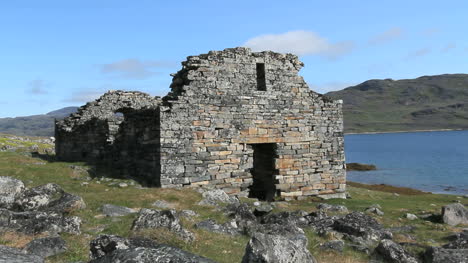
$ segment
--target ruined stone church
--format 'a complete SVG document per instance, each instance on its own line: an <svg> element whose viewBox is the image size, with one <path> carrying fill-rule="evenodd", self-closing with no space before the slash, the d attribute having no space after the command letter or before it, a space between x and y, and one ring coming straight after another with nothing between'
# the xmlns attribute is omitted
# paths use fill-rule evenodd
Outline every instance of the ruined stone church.
<svg viewBox="0 0 468 263"><path fill-rule="evenodd" d="M289 199L314 195L343 198L346 184L343 133L342 102L332 100L311 90L298 72L304 64L295 55L270 52L252 52L247 48L232 48L189 57L182 64L182 69L174 75L169 94L162 98L139 92L109 91L98 99L79 108L78 112L56 123L55 130L57 159L67 161L82 161L106 166L123 175L138 178L150 185L166 188L171 187L202 187L223 189L226 193L255 197L268 200L278 197Z"/></svg>

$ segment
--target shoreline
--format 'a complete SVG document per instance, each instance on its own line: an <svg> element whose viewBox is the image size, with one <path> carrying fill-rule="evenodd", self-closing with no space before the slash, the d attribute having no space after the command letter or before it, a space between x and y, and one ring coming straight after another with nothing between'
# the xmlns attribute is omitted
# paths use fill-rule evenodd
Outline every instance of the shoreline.
<svg viewBox="0 0 468 263"><path fill-rule="evenodd" d="M430 192L425 190L421 190L416 188L398 186L387 184L371 184L353 181L347 181L346 184L353 187L361 188L378 191L396 193L410 195L432 194L447 195L460 196L464 196L467 195L462 193L444 192Z"/></svg>
<svg viewBox="0 0 468 263"><path fill-rule="evenodd" d="M350 135L369 134L377 134L396 133L406 133L425 132L431 132L450 131L459 131L468 130L468 129L458 128L456 129L436 129L422 130L418 130L400 131L384 131L366 132L356 132L344 133L344 135Z"/></svg>

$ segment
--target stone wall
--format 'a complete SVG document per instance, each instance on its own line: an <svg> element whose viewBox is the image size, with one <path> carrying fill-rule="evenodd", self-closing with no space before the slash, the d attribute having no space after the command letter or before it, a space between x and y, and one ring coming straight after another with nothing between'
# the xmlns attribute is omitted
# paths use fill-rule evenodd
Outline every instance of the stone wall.
<svg viewBox="0 0 468 263"><path fill-rule="evenodd" d="M268 200L277 195L285 199L313 195L343 195L345 187L344 151L343 142L341 101L333 101L312 91L298 74L303 65L295 55L269 52L252 52L246 48L235 48L188 57L180 71L174 75L170 93L161 100L141 93L117 92L107 93L96 102L84 106L79 113L56 124L57 154L61 159L69 160L112 161L121 172L141 177L160 187L195 187L220 188L231 194L246 195L250 193ZM124 119L113 114L117 111L124 112ZM260 189L267 186L270 190ZM264 158L272 160L258 160Z"/></svg>

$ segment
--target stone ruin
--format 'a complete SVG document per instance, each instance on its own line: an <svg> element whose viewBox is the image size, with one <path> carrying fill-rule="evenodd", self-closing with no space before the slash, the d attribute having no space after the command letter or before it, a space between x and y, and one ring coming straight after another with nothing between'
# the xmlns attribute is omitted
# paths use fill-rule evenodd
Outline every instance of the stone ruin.
<svg viewBox="0 0 468 263"><path fill-rule="evenodd" d="M179 187L200 187L221 189L230 194L255 197L265 200L276 198L291 199L314 195L326 197L344 197L346 182L343 131L342 101L335 101L312 91L298 73L304 64L295 55L270 52L252 52L247 48L232 48L189 57L182 64L182 69L174 75L169 94L162 98L139 92L109 91L100 98L81 107L77 112L62 120L56 122L55 129L57 159L65 161L83 161L108 167L122 175L140 179L150 185L164 188Z"/></svg>

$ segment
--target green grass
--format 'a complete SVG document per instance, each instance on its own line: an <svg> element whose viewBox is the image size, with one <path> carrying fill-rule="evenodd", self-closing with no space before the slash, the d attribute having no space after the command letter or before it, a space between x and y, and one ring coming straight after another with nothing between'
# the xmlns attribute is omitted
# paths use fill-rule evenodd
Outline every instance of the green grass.
<svg viewBox="0 0 468 263"><path fill-rule="evenodd" d="M88 260L89 242L101 233L115 234L127 237L138 235L149 237L159 242L164 242L215 260L219 262L240 262L249 238L244 236L232 237L208 232L194 228L194 223L211 217L219 222L224 222L228 220L220 211L208 206L202 206L197 204L201 199L201 195L196 191L189 189L182 190L153 188L145 189L138 189L131 185L125 188L120 188L116 185L108 186L110 182L100 181L96 179L88 180L89 184L85 186L80 184L86 181L88 174L77 172L70 167L71 163L57 162L48 162L16 152L0 152L0 176L10 176L23 180L27 186L31 187L48 183L57 183L66 191L81 196L87 205L86 209L72 213L83 219L82 235L61 234L63 238L67 241L69 250L62 254L49 258L47 262L59 262L84 261ZM455 231L460 231L461 228L420 220L410 221L401 217L406 213L440 213L440 207L455 200L459 200L467 205L467 199L460 199L452 195L421 194L396 196L390 192L377 191L356 187L347 187L353 199L338 199L326 201L329 203L346 205L350 210L362 211L367 207L373 204L380 204L386 216L375 218L387 227L406 225L413 225L418 228L413 234L420 244L439 245L445 242L444 237ZM151 208L151 204L157 200L165 200L174 204L177 210L190 209L195 211L201 215L192 221L183 219L183 223L186 228L195 233L197 241L190 243L185 243L166 231L149 230L137 233L133 233L130 228L136 215L130 215L117 218L101 217L100 207L107 203L135 208ZM327 238L317 236L314 232L307 229L306 233L309 239L309 250L322 262L368 262L368 255L347 249L342 254L320 251L318 248L321 243L326 242ZM278 206L275 211L302 209L309 212L314 211L317 204L322 201L313 198L303 201L293 201L288 204ZM0 236L0 244L21 247L33 238L10 233L5 233ZM112 179L113 183L123 182L132 183L130 180ZM78 162L72 165L83 165Z"/></svg>

